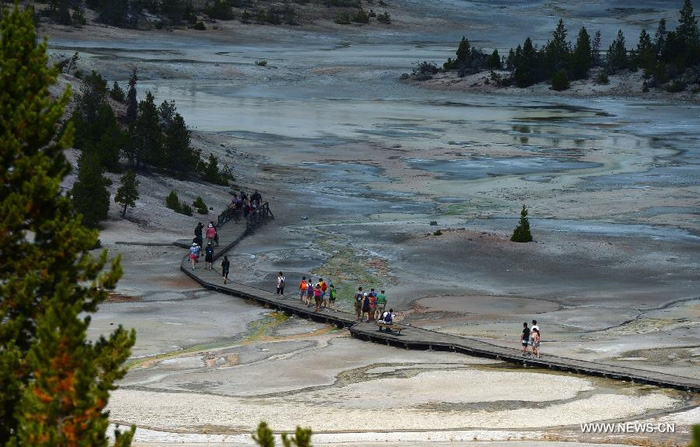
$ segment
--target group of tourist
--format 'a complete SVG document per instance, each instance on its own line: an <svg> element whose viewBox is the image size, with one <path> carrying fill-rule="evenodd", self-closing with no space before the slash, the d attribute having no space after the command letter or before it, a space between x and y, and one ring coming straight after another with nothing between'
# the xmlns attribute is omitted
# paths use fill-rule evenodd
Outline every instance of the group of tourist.
<svg viewBox="0 0 700 447"><path fill-rule="evenodd" d="M262 198L260 193L257 190L249 196L243 191L233 194L233 198L229 206L229 207L233 212L233 217L234 223L239 223L242 218L247 219L250 214L262 204Z"/></svg>
<svg viewBox="0 0 700 447"><path fill-rule="evenodd" d="M212 220L210 221L205 230L204 224L200 221L195 228L194 231L195 236L190 247L190 259L193 271L199 260L203 250L205 257L205 269L212 270L213 266L214 246L219 246L219 239L217 231ZM206 247L203 248L204 241L202 237L206 237L207 242Z"/></svg>
<svg viewBox="0 0 700 447"><path fill-rule="evenodd" d="M325 281L319 276L318 281L314 282L312 277L302 276L298 288L299 295L301 302L305 304L309 307L314 306L314 311L319 311L323 308L331 309L338 311L336 304L337 296L337 291L332 281Z"/></svg>
<svg viewBox="0 0 700 447"><path fill-rule="evenodd" d="M522 347L522 356L534 356L539 358L540 354L539 350L541 341L541 337L539 325L537 324L537 320L532 320L532 326L528 327L528 322L523 322L523 328L520 339ZM531 346L531 352L529 349Z"/></svg>
<svg viewBox="0 0 700 447"><path fill-rule="evenodd" d="M379 319L384 316L387 300L384 289L377 293L374 288L371 288L369 292L363 291L363 287L359 287L354 297L354 304L356 319L356 321L374 321Z"/></svg>

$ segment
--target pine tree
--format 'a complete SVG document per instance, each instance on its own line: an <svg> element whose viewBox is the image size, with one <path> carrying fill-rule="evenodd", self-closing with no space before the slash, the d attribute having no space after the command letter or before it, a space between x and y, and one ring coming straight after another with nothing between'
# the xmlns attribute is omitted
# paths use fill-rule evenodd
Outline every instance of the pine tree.
<svg viewBox="0 0 700 447"><path fill-rule="evenodd" d="M72 189L72 199L75 210L83 216L82 223L88 227L93 228L97 228L102 220L106 219L109 209L109 193L107 186L111 183L103 175L104 171L97 154L90 152L86 152L81 155L78 165L78 172L77 179Z"/></svg>
<svg viewBox="0 0 700 447"><path fill-rule="evenodd" d="M126 123L132 123L136 120L138 113L138 106L136 86L138 79L136 69L134 69L130 78L129 83L129 88L127 96L127 100Z"/></svg>
<svg viewBox="0 0 700 447"><path fill-rule="evenodd" d="M613 72L619 69L627 68L628 64L627 51L625 44L625 38L621 29L619 29L616 38L612 43L609 48L607 56L607 60L608 66Z"/></svg>
<svg viewBox="0 0 700 447"><path fill-rule="evenodd" d="M676 30L676 32L681 43L686 56L686 63L691 64L697 60L697 53L700 48L700 35L691 0L685 0L682 9L680 10L679 25Z"/></svg>
<svg viewBox="0 0 700 447"><path fill-rule="evenodd" d="M637 63L639 67L649 72L656 66L656 50L654 44L652 43L651 36L643 29L640 33L639 40L636 51Z"/></svg>
<svg viewBox="0 0 700 447"><path fill-rule="evenodd" d="M135 201L139 199L139 194L138 189L139 183L133 171L129 171L121 177L120 181L121 185L118 189L115 198L115 202L123 205L122 218L126 215L127 208L129 207L134 208L137 202Z"/></svg>
<svg viewBox="0 0 700 447"><path fill-rule="evenodd" d="M470 61L471 51L471 46L469 41L464 35L459 44L458 48L456 52L457 59L456 60L458 66L468 65Z"/></svg>
<svg viewBox="0 0 700 447"><path fill-rule="evenodd" d="M655 33L654 42L655 49L656 51L657 57L662 57L662 53L665 48L666 44L667 35L668 33L666 27L666 21L663 17L659 22L657 29Z"/></svg>
<svg viewBox="0 0 700 447"><path fill-rule="evenodd" d="M527 208L524 204L523 206L519 223L515 229L510 241L519 242L529 242L533 240L530 230L530 226L528 218L528 212Z"/></svg>
<svg viewBox="0 0 700 447"><path fill-rule="evenodd" d="M487 64L488 68L497 70L501 70L502 68L501 59L497 49L494 49L493 53L488 57Z"/></svg>
<svg viewBox="0 0 700 447"><path fill-rule="evenodd" d="M118 257L106 268L106 251L96 259L88 253L97 243L97 232L83 227L75 214L69 198L60 192L60 183L71 168L62 151L72 144L72 124L59 134L57 125L69 100L69 88L53 100L48 89L56 81L57 69L49 67L46 52L47 43L37 39L31 10L22 11L16 5L12 11L4 10L0 24L0 141L0 223L0 325L0 445L19 447L65 447L79 445L106 447L108 420L105 408L116 381L125 375L124 363L134 342L134 335L121 328L95 341L85 339L91 313L95 311L122 274ZM113 446L124 447L130 444L133 431L116 436Z"/></svg>
<svg viewBox="0 0 700 447"><path fill-rule="evenodd" d="M165 152L167 160L166 167L172 171L185 175L189 172L195 171L199 156L190 145L191 138L183 117L177 112L165 131L164 140Z"/></svg>
<svg viewBox="0 0 700 447"><path fill-rule="evenodd" d="M550 75L559 71L568 69L571 51L569 42L566 39L567 31L561 18L556 28L552 33L552 40L548 42L545 51L550 71Z"/></svg>
<svg viewBox="0 0 700 447"><path fill-rule="evenodd" d="M601 57L600 59L601 43L602 39L600 29L595 34L591 46L591 60L592 66L600 66Z"/></svg>
<svg viewBox="0 0 700 447"><path fill-rule="evenodd" d="M582 27L579 32L575 46L571 58L571 73L573 79L581 79L586 78L590 69L592 61L591 58L591 40L584 26Z"/></svg>
<svg viewBox="0 0 700 447"><path fill-rule="evenodd" d="M132 127L132 145L134 153L134 164L137 166L147 165L154 166L163 166L165 162L162 152L163 146L162 130L161 130L158 110L154 102L154 98L152 94L148 92L145 99L139 103L139 113L137 118Z"/></svg>
<svg viewBox="0 0 700 447"><path fill-rule="evenodd" d="M532 43L531 39L528 37L525 41L520 56L516 49L516 64L513 75L516 85L521 88L529 86L537 82L536 74L535 73L538 62L538 57L537 52Z"/></svg>

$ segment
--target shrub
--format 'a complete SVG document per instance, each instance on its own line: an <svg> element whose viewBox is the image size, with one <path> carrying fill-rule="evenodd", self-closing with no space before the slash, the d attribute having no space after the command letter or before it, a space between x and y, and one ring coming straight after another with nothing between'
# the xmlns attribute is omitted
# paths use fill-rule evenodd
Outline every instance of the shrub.
<svg viewBox="0 0 700 447"><path fill-rule="evenodd" d="M351 23L351 19L350 15L346 12L341 12L343 13L340 13L336 16L335 23L345 25L347 25Z"/></svg>
<svg viewBox="0 0 700 447"><path fill-rule="evenodd" d="M528 217L527 218L528 212L527 208L524 204L521 213L520 221L518 225L515 229L513 234L510 240L516 242L529 242L533 240L530 230L530 227Z"/></svg>
<svg viewBox="0 0 700 447"><path fill-rule="evenodd" d="M369 23L370 19L369 14L362 8L360 8L357 12L352 18L353 22L365 24Z"/></svg>
<svg viewBox="0 0 700 447"><path fill-rule="evenodd" d="M377 21L381 23L388 24L392 23L391 22L391 18L388 12L384 12L377 15Z"/></svg>
<svg viewBox="0 0 700 447"><path fill-rule="evenodd" d="M241 22L246 24L250 23L251 19L251 14L246 10L244 10L241 16Z"/></svg>
<svg viewBox="0 0 700 447"><path fill-rule="evenodd" d="M255 64L257 66L265 67L267 64L267 60L259 60L261 61L256 61Z"/></svg>
<svg viewBox="0 0 700 447"><path fill-rule="evenodd" d="M551 86L553 90L558 91L562 91L568 89L570 85L567 72L565 70L561 70L556 72L552 78Z"/></svg>
<svg viewBox="0 0 700 447"><path fill-rule="evenodd" d="M120 87L117 81L115 81L113 85L113 87L110 91L110 97L115 101L122 103L125 101L126 97L125 91Z"/></svg>
<svg viewBox="0 0 700 447"><path fill-rule="evenodd" d="M86 25L87 21L84 13L84 9L80 6L78 6L74 11L72 15L72 19L73 25L78 27Z"/></svg>
<svg viewBox="0 0 700 447"><path fill-rule="evenodd" d="M687 85L686 83L682 81L677 79L670 83L666 88L667 91L671 93L675 93L680 92L686 89Z"/></svg>
<svg viewBox="0 0 700 447"><path fill-rule="evenodd" d="M598 74L596 78L596 83L598 84L607 85L609 82L609 78L608 74L606 70L601 70Z"/></svg>
<svg viewBox="0 0 700 447"><path fill-rule="evenodd" d="M223 20L232 20L234 16L233 12L229 3L227 0L215 0L215 2L211 5L206 8L206 12L212 19Z"/></svg>
<svg viewBox="0 0 700 447"><path fill-rule="evenodd" d="M181 207L177 193L175 191L171 191L171 192L166 198L166 207L175 211L178 212L180 211Z"/></svg>
<svg viewBox="0 0 700 447"><path fill-rule="evenodd" d="M193 29L198 30L206 30L206 28L203 22L202 21L198 21L193 27Z"/></svg>
<svg viewBox="0 0 700 447"><path fill-rule="evenodd" d="M439 230L435 230L433 234L435 236L439 236L443 234L441 230L437 229Z"/></svg>
<svg viewBox="0 0 700 447"><path fill-rule="evenodd" d="M208 208L202 198L198 196L196 200L192 204L199 214L208 214Z"/></svg>
<svg viewBox="0 0 700 447"><path fill-rule="evenodd" d="M419 63L413 70L413 74L416 80L421 81L431 79L434 74L438 73L438 67L434 63L430 63L425 61Z"/></svg>
<svg viewBox="0 0 700 447"><path fill-rule="evenodd" d="M185 215L190 216L194 215L193 214L193 210L191 206L187 204L182 204L181 208L178 212Z"/></svg>
<svg viewBox="0 0 700 447"><path fill-rule="evenodd" d="M360 8L361 6L361 0L326 0L326 4L327 6L336 7L351 7Z"/></svg>

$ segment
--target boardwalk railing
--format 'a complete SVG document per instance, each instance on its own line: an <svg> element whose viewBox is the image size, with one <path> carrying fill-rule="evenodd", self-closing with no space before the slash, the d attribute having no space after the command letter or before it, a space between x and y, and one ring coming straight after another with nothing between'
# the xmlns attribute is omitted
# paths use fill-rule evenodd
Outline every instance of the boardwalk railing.
<svg viewBox="0 0 700 447"><path fill-rule="evenodd" d="M265 223L270 219L274 219L274 216L270 209L268 202L265 202L251 212L246 219L246 223L248 231L252 231ZM237 211L229 207L218 216L216 227L218 230L226 223L234 218L234 213L237 212L242 213L241 209Z"/></svg>

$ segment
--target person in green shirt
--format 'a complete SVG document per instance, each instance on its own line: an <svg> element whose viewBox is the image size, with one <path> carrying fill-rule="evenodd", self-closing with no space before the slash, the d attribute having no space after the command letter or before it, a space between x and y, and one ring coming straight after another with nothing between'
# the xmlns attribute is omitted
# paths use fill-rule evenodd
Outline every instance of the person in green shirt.
<svg viewBox="0 0 700 447"><path fill-rule="evenodd" d="M378 295L377 293L377 298L376 315L375 319L378 319L384 312L386 308L387 300L384 289L383 291L382 289Z"/></svg>

